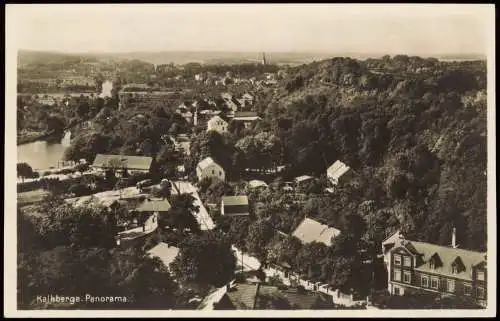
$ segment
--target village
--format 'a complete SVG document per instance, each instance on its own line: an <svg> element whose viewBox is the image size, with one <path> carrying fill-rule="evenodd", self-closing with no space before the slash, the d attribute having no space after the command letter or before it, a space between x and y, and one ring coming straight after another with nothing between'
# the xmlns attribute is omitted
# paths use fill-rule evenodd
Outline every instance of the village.
<svg viewBox="0 0 500 321"><path fill-rule="evenodd" d="M263 224L270 229L264 239L254 241L266 249L266 254L254 256L258 251L234 242L231 246L236 262L232 278L220 287L212 287L204 297L197 295L189 300L191 309L265 309L265 300L285 300L284 306L295 309L376 309L384 307L376 293L384 292L397 296L420 291L440 294L445 298L456 295L473 298L480 305L486 305L486 253L463 250L457 246L455 228L447 246L409 240L396 228L384 234L385 239L380 243L364 238L356 228L347 231L311 216L304 206L309 200L333 197L346 185L356 185L363 177L343 159L331 159L323 173L316 175L309 172L293 177L287 174L287 164L280 163L280 158L251 167L243 167L239 176L234 175L235 169L219 163L212 155L192 154L194 137L204 135L214 141L232 131L243 133L259 127L264 115L255 108L261 90L271 90L286 73L264 73L262 80L234 78L229 71L220 79L207 73L197 73L183 88L184 94L158 91L143 82L123 85L118 94L118 111L139 110L172 101L164 98L174 96L179 105L169 109L183 120L189 130L179 133L161 133L161 142L178 156L167 165L173 168L166 177L153 169L158 160L150 156L97 153L93 160L77 159L63 169L40 170L37 178L20 177L17 189L31 191L41 184L48 191L52 185L67 181L62 193L65 203L73 207L99 205L112 212L121 207L129 214L117 220L114 238L117 249L147 243L147 255L160 259L167 270L180 254L179 244L193 229L206 232L222 230L224 234L231 234L231 229L220 227L229 224ZM291 243L298 249L307 246L320 252L343 251L342 244L355 237L355 253L349 253L346 257L355 258L357 273L348 276L335 287L323 277L314 260L322 260L335 254L309 256L302 267L298 267L293 256L283 254ZM175 223L167 228L176 233L181 232L173 241L151 241L172 214L172 199L187 194L192 196L191 213L196 220L197 227ZM277 224L273 213L266 217L260 212L273 210L265 202L279 196L283 213L298 211L294 218L280 218L288 221ZM221 95L194 96L188 90L190 83L220 87ZM47 96L43 97L42 105L69 104L70 94L57 101ZM243 84L236 95L227 91L229 84ZM337 265L335 273L347 273L348 266ZM95 120L89 119L85 128L93 128ZM142 112L136 112L134 119L146 118ZM248 233L242 244L253 243ZM194 162L194 168L186 168L188 161ZM168 81L181 81L179 76ZM98 181L114 181L107 185ZM102 118L99 112L94 118ZM357 275L364 277L355 281Z"/></svg>

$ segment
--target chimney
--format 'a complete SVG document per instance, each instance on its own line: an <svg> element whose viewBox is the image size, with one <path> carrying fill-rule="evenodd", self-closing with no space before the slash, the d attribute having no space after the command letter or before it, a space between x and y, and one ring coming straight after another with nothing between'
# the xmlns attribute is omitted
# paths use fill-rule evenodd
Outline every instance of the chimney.
<svg viewBox="0 0 500 321"><path fill-rule="evenodd" d="M452 246L453 248L457 248L456 239L456 229L457 228L453 227L452 234Z"/></svg>

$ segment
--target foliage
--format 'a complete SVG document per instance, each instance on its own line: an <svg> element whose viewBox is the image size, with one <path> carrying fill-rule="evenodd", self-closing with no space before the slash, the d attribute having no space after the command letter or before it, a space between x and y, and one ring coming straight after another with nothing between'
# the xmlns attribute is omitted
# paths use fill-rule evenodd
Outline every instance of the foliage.
<svg viewBox="0 0 500 321"><path fill-rule="evenodd" d="M236 258L232 250L229 240L216 232L207 232L200 235L193 235L189 236L182 241L179 246L180 250L179 254L171 265L172 270L177 279L186 284L194 283L203 286L215 286L219 287L227 283L232 279L235 272L236 264Z"/></svg>

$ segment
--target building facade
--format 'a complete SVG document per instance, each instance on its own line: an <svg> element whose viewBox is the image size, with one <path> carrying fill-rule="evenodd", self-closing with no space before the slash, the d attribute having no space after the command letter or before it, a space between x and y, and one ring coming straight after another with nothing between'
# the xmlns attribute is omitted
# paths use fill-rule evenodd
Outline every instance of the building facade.
<svg viewBox="0 0 500 321"><path fill-rule="evenodd" d="M403 295L407 293L422 292L430 292L442 296L458 296L468 298L485 307L487 299L487 282L486 253L459 249L453 244L456 237L452 237L453 242L451 247L437 245L428 243L407 240L398 232L382 243L384 254L384 261L386 265L388 276L388 292L393 295Z"/></svg>
<svg viewBox="0 0 500 321"><path fill-rule="evenodd" d="M199 163L196 168L196 173L199 181L201 181L206 178L214 178L223 181L225 180L225 173L223 168L218 164L210 157L208 157L199 162Z"/></svg>

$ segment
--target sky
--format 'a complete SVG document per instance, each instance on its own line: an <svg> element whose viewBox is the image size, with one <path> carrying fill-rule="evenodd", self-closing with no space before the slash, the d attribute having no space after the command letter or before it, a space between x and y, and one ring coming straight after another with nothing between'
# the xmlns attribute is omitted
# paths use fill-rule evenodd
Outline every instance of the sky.
<svg viewBox="0 0 500 321"><path fill-rule="evenodd" d="M6 31L17 48L42 51L85 52L183 51L302 52L394 53L415 54L485 54L488 25L485 16L488 5L400 5L266 4L214 4L168 5L164 4L136 5L112 4L67 4L23 5L6 5Z"/></svg>

